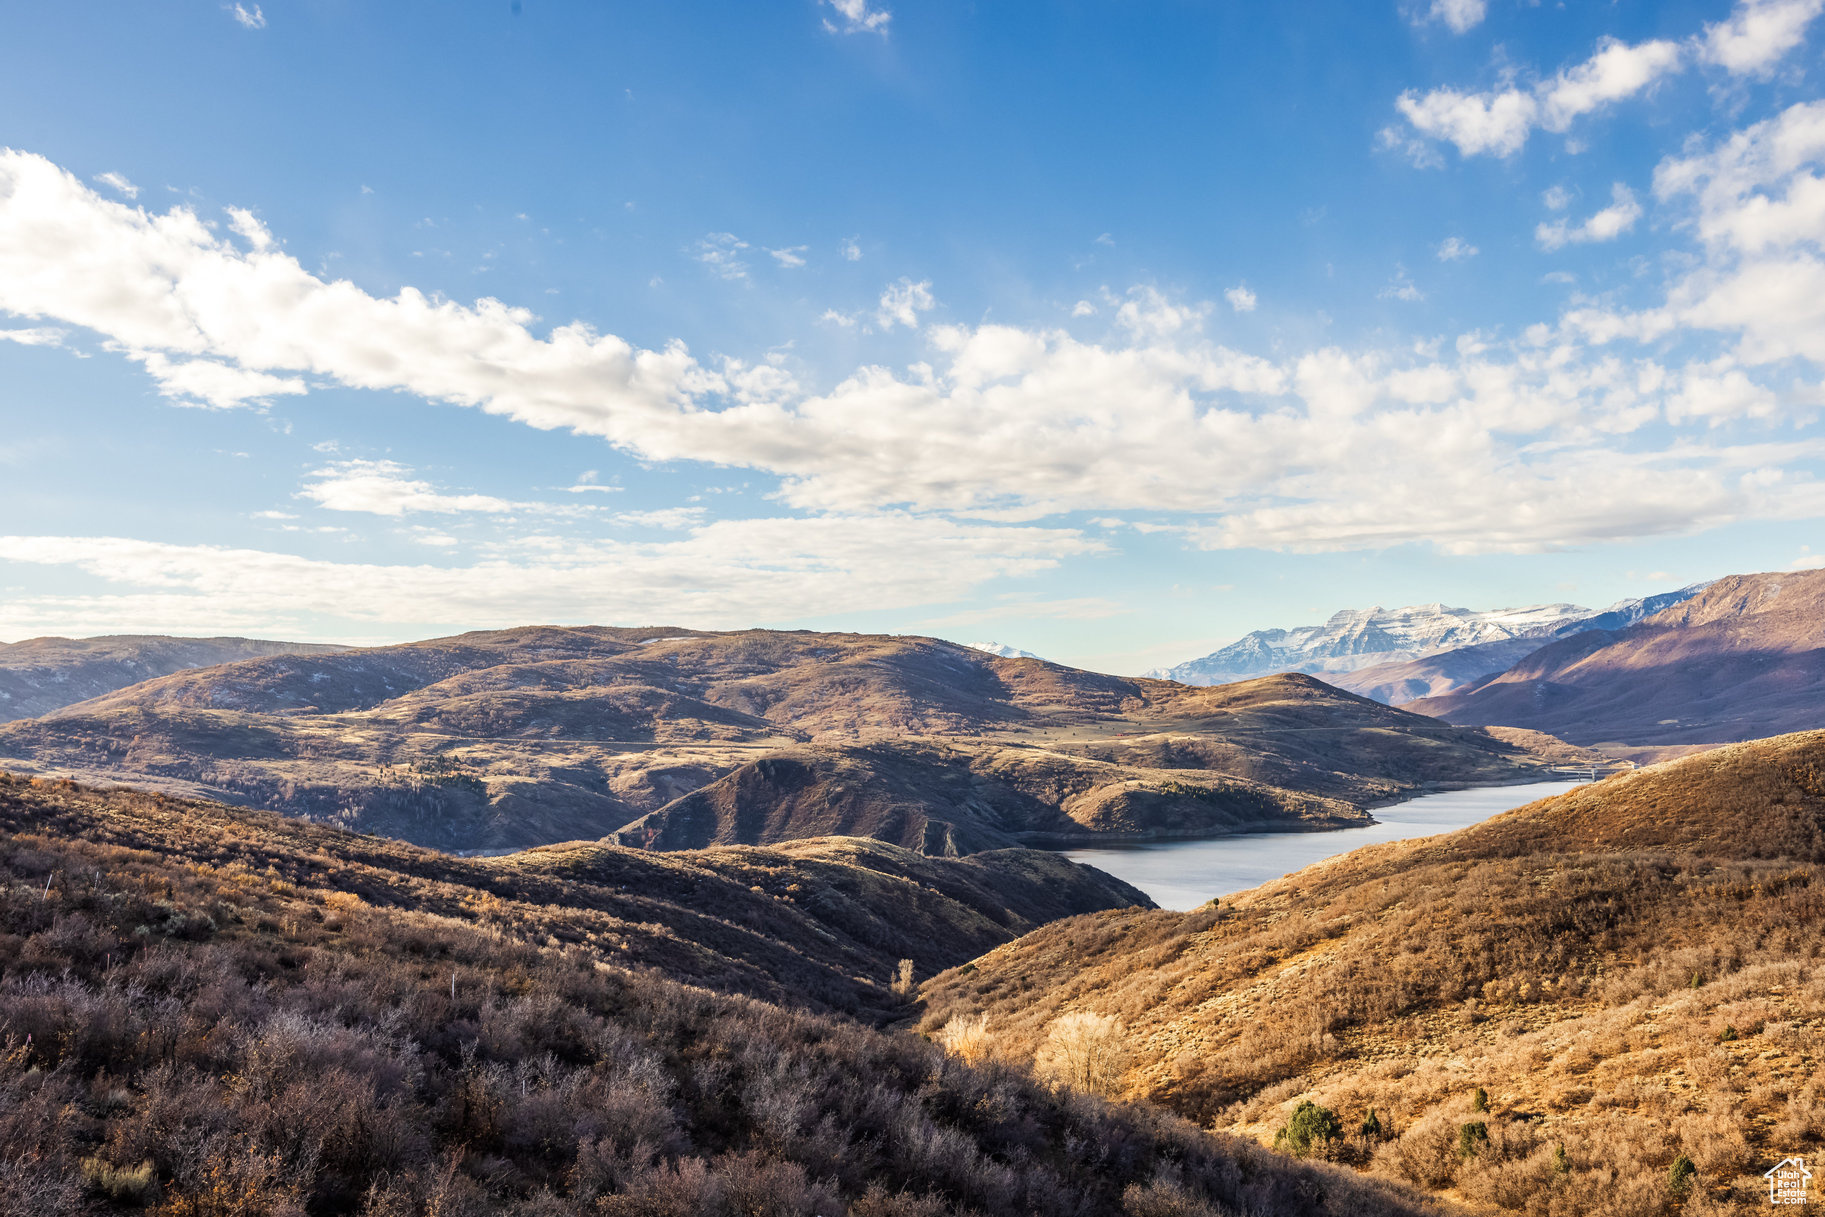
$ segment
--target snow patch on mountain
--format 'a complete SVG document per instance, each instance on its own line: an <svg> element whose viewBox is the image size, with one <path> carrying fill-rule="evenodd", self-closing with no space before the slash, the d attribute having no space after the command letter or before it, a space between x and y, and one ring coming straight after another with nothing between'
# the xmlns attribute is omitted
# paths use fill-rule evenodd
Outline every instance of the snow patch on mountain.
<svg viewBox="0 0 1825 1217"><path fill-rule="evenodd" d="M1538 638L1541 645L1584 629L1619 629L1697 593L1703 584L1641 599L1621 601L1601 611L1565 602L1480 611L1437 604L1339 611L1322 625L1256 631L1210 654L1170 668L1153 670L1145 675L1196 685L1214 685L1292 670L1318 676L1347 673L1381 664L1406 662L1463 648L1504 640Z"/></svg>
<svg viewBox="0 0 1825 1217"><path fill-rule="evenodd" d="M996 641L966 643L964 645L972 649L1005 658L1019 658L1044 659L1037 654Z"/></svg>

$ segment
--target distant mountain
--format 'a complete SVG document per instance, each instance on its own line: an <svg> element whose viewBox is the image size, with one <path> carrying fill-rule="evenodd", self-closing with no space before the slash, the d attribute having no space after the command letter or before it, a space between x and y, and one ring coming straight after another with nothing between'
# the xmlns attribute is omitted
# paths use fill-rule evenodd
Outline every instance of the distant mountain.
<svg viewBox="0 0 1825 1217"><path fill-rule="evenodd" d="M269 809L449 850L497 850L609 836L651 848L780 841L832 834L870 836L934 854L961 854L1018 844L1217 835L1256 828L1307 830L1365 822L1363 809L1425 788L1524 781L1564 758L1555 743L1450 726L1382 706L1297 675L1211 689L1092 673L1029 659L1005 659L936 639L807 632L530 627L328 654L272 656L172 674L29 720L0 724L0 769L143 787Z"/></svg>
<svg viewBox="0 0 1825 1217"><path fill-rule="evenodd" d="M1502 647L1448 661L1443 666L1394 671L1416 660L1472 648L1532 639L1535 647L1572 631L1594 628L1620 628L1694 593L1695 587L1637 600L1622 601L1601 611L1565 603L1483 611L1449 607L1439 603L1393 609L1342 610L1320 626L1259 630L1204 657L1148 675L1198 685L1221 684L1277 672L1297 671L1320 676L1332 683L1388 702L1390 690L1408 691L1412 697L1437 692L1453 679L1469 679L1499 671L1532 648ZM1366 680L1346 681L1338 677L1372 668L1382 669Z"/></svg>
<svg viewBox="0 0 1825 1217"><path fill-rule="evenodd" d="M1711 583L1699 593L1625 628L1581 631L1535 651L1499 674L1456 692L1411 703L1407 708L1462 724L1497 724L1541 730L1583 744L1680 745L1741 741L1816 727L1825 721L1825 571L1734 576Z"/></svg>
<svg viewBox="0 0 1825 1217"><path fill-rule="evenodd" d="M994 641L966 643L971 649L1004 658L1042 659L1042 657L1032 652L1016 648L1010 645Z"/></svg>
<svg viewBox="0 0 1825 1217"><path fill-rule="evenodd" d="M0 644L0 722L37 716L150 679L181 671L262 656L331 653L341 647L228 637L202 638L122 635L79 639L52 637L31 639L12 644Z"/></svg>
<svg viewBox="0 0 1825 1217"><path fill-rule="evenodd" d="M1502 638L1429 654L1412 660L1385 662L1328 678L1335 685L1388 704L1401 705L1421 698L1438 696L1478 682L1504 670L1555 639L1593 629L1618 630L1695 595L1705 586L1701 584L1670 592L1622 602L1592 616L1569 618L1511 638Z"/></svg>

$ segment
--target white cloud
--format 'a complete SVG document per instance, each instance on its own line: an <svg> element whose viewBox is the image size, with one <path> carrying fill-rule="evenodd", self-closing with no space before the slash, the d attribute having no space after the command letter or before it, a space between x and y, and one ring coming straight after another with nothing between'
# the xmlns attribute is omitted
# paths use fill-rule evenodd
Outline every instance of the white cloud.
<svg viewBox="0 0 1825 1217"><path fill-rule="evenodd" d="M883 8L872 8L867 0L822 0L840 16L840 23L824 22L826 30L848 34L861 33L877 33L885 37L892 17L891 11Z"/></svg>
<svg viewBox="0 0 1825 1217"><path fill-rule="evenodd" d="M1426 298L1424 293L1414 284L1405 268L1401 267L1387 286L1377 293L1378 299L1408 302L1420 302Z"/></svg>
<svg viewBox="0 0 1825 1217"><path fill-rule="evenodd" d="M765 251L771 255L779 266L783 268L797 268L806 265L805 253L809 247L804 245L777 249L769 248Z"/></svg>
<svg viewBox="0 0 1825 1217"><path fill-rule="evenodd" d="M1236 313L1245 313L1254 311L1257 306L1257 296L1244 285L1238 285L1225 291L1223 296Z"/></svg>
<svg viewBox="0 0 1825 1217"><path fill-rule="evenodd" d="M848 238L839 243L839 251L844 260L854 262L861 260L863 253L856 238Z"/></svg>
<svg viewBox="0 0 1825 1217"><path fill-rule="evenodd" d="M305 382L297 376L281 376L205 358L174 360L157 351L130 351L129 355L142 363L157 383L160 394L179 403L221 409L267 405L273 397L302 395L308 391Z"/></svg>
<svg viewBox="0 0 1825 1217"><path fill-rule="evenodd" d="M857 325L858 319L855 315L843 313L833 309L828 309L820 315L819 321L842 328L853 328Z"/></svg>
<svg viewBox="0 0 1825 1217"><path fill-rule="evenodd" d="M117 172L110 171L96 175L93 180L104 185L130 199L136 199L140 192L139 188L123 175Z"/></svg>
<svg viewBox="0 0 1825 1217"><path fill-rule="evenodd" d="M1585 62L1564 71L1541 86L1540 124L1553 133L1566 131L1574 119L1641 92L1661 78L1679 69L1683 61L1680 45L1663 39L1630 45L1611 38L1600 41L1597 51Z"/></svg>
<svg viewBox="0 0 1825 1217"><path fill-rule="evenodd" d="M909 278L904 277L885 288L881 296L875 318L882 329L890 329L896 324L915 329L919 326L918 312L932 310L935 302L930 290L931 284L929 280L916 283Z"/></svg>
<svg viewBox="0 0 1825 1217"><path fill-rule="evenodd" d="M1422 94L1406 91L1396 100L1396 108L1420 134L1454 144L1463 155L1491 154L1506 157L1520 150L1538 116L1538 103L1532 94L1511 88L1497 93L1464 93L1445 87Z"/></svg>
<svg viewBox="0 0 1825 1217"><path fill-rule="evenodd" d="M703 523L706 509L699 507L676 507L670 508L621 512L611 517L614 522L631 526L670 530L676 530L695 527Z"/></svg>
<svg viewBox="0 0 1825 1217"><path fill-rule="evenodd" d="M1096 315L1097 311L1096 307L1089 300L1078 300L1072 309L1070 314L1074 318L1079 318Z"/></svg>
<svg viewBox="0 0 1825 1217"><path fill-rule="evenodd" d="M1433 0L1425 15L1426 19L1443 23L1455 33L1464 34L1484 20L1487 10L1486 0Z"/></svg>
<svg viewBox="0 0 1825 1217"><path fill-rule="evenodd" d="M535 537L474 564L451 566L339 563L259 550L177 545L117 537L0 537L0 560L75 568L104 584L96 590L0 600L0 636L40 632L51 627L89 633L165 630L201 633L277 629L289 636L371 634L375 622L401 630L490 628L528 622L664 622L703 628L729 628L810 615L952 602L991 579L1035 575L1104 547L1073 530L968 525L890 512L852 518L726 520L705 524L676 539L580 543Z"/></svg>
<svg viewBox="0 0 1825 1217"><path fill-rule="evenodd" d="M1705 62L1723 68L1732 75L1766 75L1780 59L1804 41L1806 28L1825 8L1825 0L1747 0L1727 20L1706 26L1702 38L1700 55Z"/></svg>
<svg viewBox="0 0 1825 1217"><path fill-rule="evenodd" d="M32 327L15 329L0 329L0 341L9 341L20 345L56 347L62 346L67 332L53 327Z"/></svg>
<svg viewBox="0 0 1825 1217"><path fill-rule="evenodd" d="M450 495L439 492L431 483L411 477L412 469L389 460L347 460L313 471L313 480L302 488L299 496L330 510L389 516L400 516L423 512L439 514L476 513L506 513L529 509L538 510L541 505L512 502L491 496L471 494Z"/></svg>
<svg viewBox="0 0 1825 1217"><path fill-rule="evenodd" d="M740 252L749 248L748 244L729 232L708 234L696 244L696 259L710 268L721 277L733 281L745 280L748 276L748 266L740 256Z"/></svg>
<svg viewBox="0 0 1825 1217"><path fill-rule="evenodd" d="M1409 90L1397 97L1396 108L1419 138L1411 138L1390 127L1379 138L1385 146L1405 152L1418 164L1437 164L1425 140L1453 143L1461 155L1512 156L1523 147L1535 126L1557 133L1566 132L1577 119L1644 92L1697 61L1717 66L1734 75L1766 75L1774 63L1804 40L1806 27L1825 7L1825 0L1741 0L1728 20L1705 26L1703 32L1683 42L1661 39L1632 44L1605 37L1588 58L1526 88L1508 81L1495 90L1469 91L1443 87L1424 92Z"/></svg>
<svg viewBox="0 0 1825 1217"><path fill-rule="evenodd" d="M1080 341L1061 326L921 325L932 287L907 278L884 292L881 324L916 326L926 351L904 370L871 363L814 392L770 362L700 361L678 344L650 352L576 323L533 334L533 314L492 299L465 306L407 289L387 299L306 273L280 246L214 233L183 208L158 215L105 198L39 157L0 153L0 311L92 331L166 378L227 370L259 379L217 392L225 403L321 383L389 391L600 438L643 461L697 461L766 475L778 502L845 520L886 514L991 547L1008 532L956 520L1019 521L1065 512L1174 514L1195 544L1266 544L1313 548L1432 542L1460 549L1543 548L1699 528L1733 519L1792 517L1822 505L1794 463L1819 455L1784 432L1759 447L1728 443L1714 420L1763 420L1789 390L1762 365L1794 354L1825 361L1825 268L1808 207L1825 135L1825 103L1663 165L1655 184L1670 211L1688 202L1710 260L1657 309L1627 314L1588 300L1518 341L1469 334L1452 348L1320 349L1263 358L1216 344L1204 332L1212 306L1144 287L1107 298L1117 323L1104 341ZM393 514L533 508L443 491L402 469L336 463L313 480L325 506ZM1617 354L1610 346L1683 328L1741 334L1729 366ZM818 521L799 521L792 553L816 553ZM1402 272L1390 294L1418 294ZM901 523L868 534L897 542ZM1789 472L1774 491L1765 471Z"/></svg>
<svg viewBox="0 0 1825 1217"><path fill-rule="evenodd" d="M1441 261L1462 261L1476 256L1480 252L1478 247L1453 235L1440 243L1436 250L1436 256Z"/></svg>
<svg viewBox="0 0 1825 1217"><path fill-rule="evenodd" d="M1572 200L1572 195L1567 189L1559 185L1554 185L1542 193L1542 202L1550 211L1564 211L1570 204Z"/></svg>
<svg viewBox="0 0 1825 1217"><path fill-rule="evenodd" d="M243 27L249 29L261 29L266 27L267 21L259 5L255 4L250 9L237 2L226 8L233 18Z"/></svg>
<svg viewBox="0 0 1825 1217"><path fill-rule="evenodd" d="M1615 183L1612 188L1612 204L1575 225L1564 219L1538 224L1535 235L1538 242L1546 250L1556 250L1570 243L1593 243L1613 240L1631 229L1643 214L1642 208L1630 189L1622 183Z"/></svg>

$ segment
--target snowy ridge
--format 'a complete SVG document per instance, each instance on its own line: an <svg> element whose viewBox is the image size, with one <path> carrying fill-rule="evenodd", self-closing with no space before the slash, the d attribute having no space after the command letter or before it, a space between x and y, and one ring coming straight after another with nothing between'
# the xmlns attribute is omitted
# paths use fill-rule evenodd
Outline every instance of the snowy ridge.
<svg viewBox="0 0 1825 1217"><path fill-rule="evenodd" d="M1404 662L1476 645L1512 639L1538 638L1541 644L1588 628L1618 629L1698 593L1702 584L1672 592L1618 603L1600 611L1565 602L1479 611L1436 603L1391 609L1340 610L1322 625L1256 631L1212 653L1171 668L1153 670L1145 675L1196 685L1222 684L1287 670L1319 675L1348 673L1379 664Z"/></svg>

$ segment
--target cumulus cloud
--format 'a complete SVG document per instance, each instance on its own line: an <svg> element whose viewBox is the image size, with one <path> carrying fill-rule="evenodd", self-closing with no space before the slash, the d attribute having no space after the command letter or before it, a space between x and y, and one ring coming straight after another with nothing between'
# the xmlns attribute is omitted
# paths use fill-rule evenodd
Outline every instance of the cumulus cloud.
<svg viewBox="0 0 1825 1217"><path fill-rule="evenodd" d="M1388 127L1381 135L1383 145L1404 151L1420 164L1437 163L1427 140L1453 144L1462 156L1491 155L1504 158L1519 152L1535 127L1562 134L1579 118L1638 95L1696 62L1717 66L1734 75L1762 75L1804 40L1806 27L1825 6L1825 0L1741 0L1730 17L1683 42L1661 39L1631 44L1610 37L1601 40L1590 57L1528 87L1509 82L1490 90L1461 90L1447 86L1423 92L1408 90L1397 97L1396 108L1415 136Z"/></svg>
<svg viewBox="0 0 1825 1217"><path fill-rule="evenodd" d="M1581 223L1573 224L1563 218L1537 225L1535 236L1538 243L1547 250L1556 250L1568 244L1605 242L1615 239L1632 228L1644 212L1630 189L1622 183L1615 183L1612 188L1612 204L1593 214Z"/></svg>
<svg viewBox="0 0 1825 1217"><path fill-rule="evenodd" d="M1474 257L1480 252L1478 247L1456 236L1452 236L1440 243L1436 250L1436 255L1439 260L1449 262L1466 260Z"/></svg>
<svg viewBox="0 0 1825 1217"><path fill-rule="evenodd" d="M863 255L857 239L849 238L839 242L839 252L844 260L852 262L861 260Z"/></svg>
<svg viewBox="0 0 1825 1217"><path fill-rule="evenodd" d="M1721 67L1733 75L1765 76L1778 61L1803 42L1807 26L1825 10L1825 0L1752 0L1740 5L1727 20L1706 26L1700 45L1700 55L1704 62Z"/></svg>
<svg viewBox="0 0 1825 1217"><path fill-rule="evenodd" d="M923 357L902 370L869 363L826 385L808 389L772 361L700 360L678 343L652 352L574 323L546 328L530 312L490 299L465 306L408 289L388 298L310 275L275 241L215 231L182 207L160 215L105 198L48 162L20 153L0 154L0 311L42 323L87 328L163 377L225 369L259 379L215 391L224 404L326 383L393 392L601 438L644 461L688 461L751 470L774 479L777 502L821 517L770 526L795 538L786 552L815 555L824 539L858 553L861 535L892 548L919 526L995 553L1038 535L998 527L1071 511L1162 513L1195 544L1339 547L1433 541L1457 548L1545 548L1793 512L1815 502L1796 443L1746 447L1718 423L1764 420L1789 391L1764 364L1781 352L1825 360L1825 276L1811 219L1825 114L1799 106L1777 121L1662 166L1655 187L1717 254L1660 308L1629 314L1586 301L1519 340L1467 335L1441 355L1439 344L1387 350L1319 349L1264 358L1224 346L1204 332L1212 306L1145 287L1107 297L1114 323L1099 341L1080 340L1062 326L927 324L931 284L904 279L884 291L878 324L917 328ZM531 508L440 489L402 467L337 460L310 481L322 506L392 515ZM1629 339L1659 340L1676 327L1742 332L1730 364L1682 364L1614 351ZM688 528L697 549L591 550L600 559L721 561L697 537L759 539L751 529ZM728 592L758 620L784 615L741 592ZM1043 530L1048 558L1073 550L1057 530ZM1402 272L1389 294L1418 295Z"/></svg>
<svg viewBox="0 0 1825 1217"><path fill-rule="evenodd" d="M910 278L903 277L895 283L888 285L881 295L875 318L882 329L890 329L896 324L915 329L919 326L918 314L933 308L935 303L929 280L914 283Z"/></svg>
<svg viewBox="0 0 1825 1217"><path fill-rule="evenodd" d="M1224 298L1236 313L1245 313L1254 311L1258 304L1256 295L1244 285L1238 285L1224 291Z"/></svg>
<svg viewBox="0 0 1825 1217"><path fill-rule="evenodd" d="M868 0L823 0L837 15L838 21L824 20L826 30L848 34L865 33L875 33L886 36L893 15L888 9L871 7Z"/></svg>

